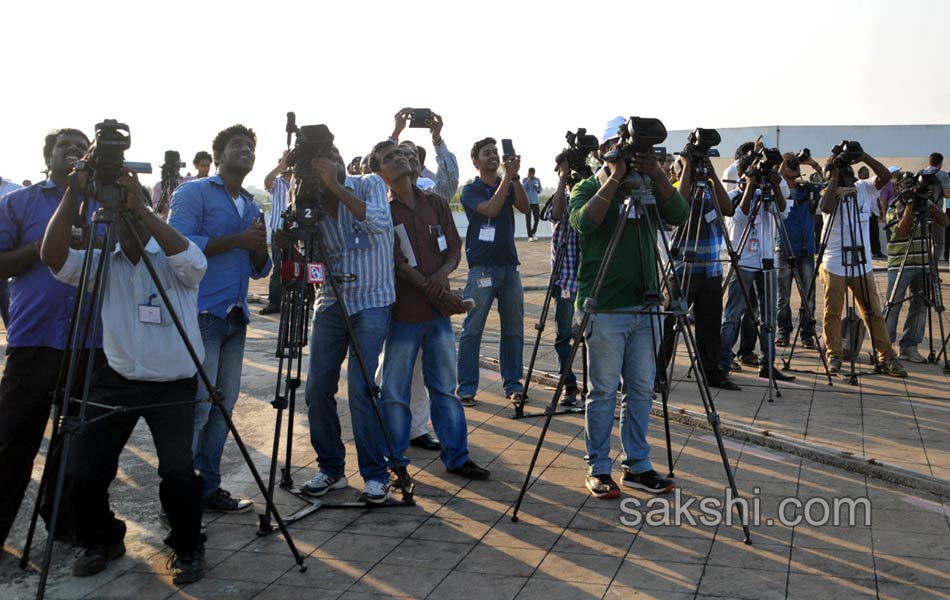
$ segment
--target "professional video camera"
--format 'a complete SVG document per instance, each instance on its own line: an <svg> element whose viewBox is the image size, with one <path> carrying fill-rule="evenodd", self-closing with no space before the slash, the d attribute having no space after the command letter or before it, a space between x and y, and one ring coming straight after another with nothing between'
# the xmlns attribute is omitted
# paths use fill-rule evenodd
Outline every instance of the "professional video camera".
<svg viewBox="0 0 950 600"><path fill-rule="evenodd" d="M127 170L137 173L151 174L152 170L151 164L140 162L129 162L124 160L124 152L130 147L131 139L128 126L113 119L106 119L95 126L95 136L93 152L89 159L78 161L75 167L77 171L90 173L88 192L101 206L111 209L124 208L128 191L116 181Z"/></svg>
<svg viewBox="0 0 950 600"><path fill-rule="evenodd" d="M761 183L767 179L767 174L782 163L782 155L776 148L763 148L757 151L753 148L741 156L738 161L738 169L739 173L750 178L757 183Z"/></svg>
<svg viewBox="0 0 950 600"><path fill-rule="evenodd" d="M833 167L843 171L852 165L860 161L864 154L864 152L859 142L855 141L847 141L845 140L832 148L832 154L829 160L829 164Z"/></svg>
<svg viewBox="0 0 950 600"><path fill-rule="evenodd" d="M913 205L915 211L922 214L929 214L930 207L940 196L942 189L942 185L937 177L933 174L919 172L915 174L905 173L896 186L899 191L899 198L908 205Z"/></svg>
<svg viewBox="0 0 950 600"><path fill-rule="evenodd" d="M721 137L717 130L713 129L696 128L688 136L687 142L680 154L688 157L695 166L707 162L710 157L719 157L719 151L712 148L721 142Z"/></svg>
<svg viewBox="0 0 950 600"><path fill-rule="evenodd" d="M617 129L620 139L618 144L609 152L605 154L604 159L608 162L613 162L619 158L623 158L629 165L637 153L652 152L654 146L664 141L667 136L667 131L660 119L650 118L630 117Z"/></svg>
<svg viewBox="0 0 950 600"><path fill-rule="evenodd" d="M163 182L170 181L177 181L180 169L186 166L184 162L180 160L180 152L172 150L166 150L164 156L164 162L161 167L161 178Z"/></svg>
<svg viewBox="0 0 950 600"><path fill-rule="evenodd" d="M558 164L567 160L570 170L569 180L572 184L591 176L593 171L587 161L588 156L599 147L598 139L594 136L587 133L586 128L578 128L576 133L568 131L565 136L568 146L557 155L554 161Z"/></svg>
<svg viewBox="0 0 950 600"><path fill-rule="evenodd" d="M787 163L791 168L796 169L803 163L811 159L811 152L809 148L804 148L795 155L795 156L787 161Z"/></svg>
<svg viewBox="0 0 950 600"><path fill-rule="evenodd" d="M317 211L322 204L323 185L318 174L311 165L311 161L318 158L330 156L333 146L334 136L324 124L297 127L294 122L295 118L294 113L288 113L287 134L296 133L295 145L286 158L286 164L292 169L295 185L291 196L293 204L286 210L289 217L303 227L311 227L316 225Z"/></svg>

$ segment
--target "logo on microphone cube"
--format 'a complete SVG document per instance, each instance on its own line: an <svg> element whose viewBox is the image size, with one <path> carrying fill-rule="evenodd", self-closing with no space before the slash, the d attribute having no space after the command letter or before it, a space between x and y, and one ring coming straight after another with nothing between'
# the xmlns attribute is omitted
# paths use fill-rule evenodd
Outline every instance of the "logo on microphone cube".
<svg viewBox="0 0 950 600"><path fill-rule="evenodd" d="M313 284L321 284L325 282L324 264L316 262L312 262L307 264L307 282Z"/></svg>

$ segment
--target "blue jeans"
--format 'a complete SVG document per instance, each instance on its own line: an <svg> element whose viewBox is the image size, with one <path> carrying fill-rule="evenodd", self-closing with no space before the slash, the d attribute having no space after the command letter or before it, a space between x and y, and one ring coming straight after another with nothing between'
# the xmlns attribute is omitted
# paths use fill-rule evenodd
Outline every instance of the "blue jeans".
<svg viewBox="0 0 950 600"><path fill-rule="evenodd" d="M382 386L381 405L398 464L405 467L411 461L403 454L409 446L412 415L410 408L412 374L420 349L422 353L422 371L429 400L432 424L442 445L441 458L445 466L450 469L461 467L469 458L467 443L467 424L463 408L455 394L456 374L455 339L450 318L435 313L431 320L421 323L407 323L391 320L386 341L382 371Z"/></svg>
<svg viewBox="0 0 950 600"><path fill-rule="evenodd" d="M466 314L458 344L458 395L474 397L478 389L479 377L479 357L482 331L493 302L497 297L500 320L500 370L506 395L522 391L524 334L523 329L524 306L522 285L517 265L492 267L476 266L470 268L463 297L473 299L477 305Z"/></svg>
<svg viewBox="0 0 950 600"><path fill-rule="evenodd" d="M222 319L206 312L198 315L198 320L205 352L203 367L212 383L223 395L223 403L228 415L232 413L239 394L246 334L246 326L242 317ZM195 416L193 450L195 467L204 478L204 495L219 489L221 482L220 464L225 443L229 434L227 422L219 410L207 401L198 403L195 408ZM199 377L197 400L209 400L209 394Z"/></svg>
<svg viewBox="0 0 950 600"><path fill-rule="evenodd" d="M760 321L760 347L770 349L759 359L760 366L769 365L769 355L774 360L775 354L774 335L768 335L767 329L776 301L775 271L767 273L738 268L729 283L727 302L723 314L720 366L724 371L729 369L735 356L732 350L739 332L741 318L746 308L738 277L742 277L742 281L750 292L754 289L758 302L758 313ZM771 278L770 293L766 295L765 284L766 275Z"/></svg>
<svg viewBox="0 0 950 600"><path fill-rule="evenodd" d="M662 336L662 327L657 316L641 314L596 313L591 317L586 334L590 388L586 401L585 428L586 458L592 475L610 474L612 465L610 444L618 386L622 381L621 443L624 456L622 463L632 474L652 470L647 433L654 390L657 346Z"/></svg>
<svg viewBox="0 0 950 600"><path fill-rule="evenodd" d="M778 279L777 327L779 336L790 337L793 329L790 302L793 276L787 253L779 249L775 254ZM804 311L800 311L801 320L801 334L803 338L815 337L815 290L817 283L812 281L815 274L815 256L808 255L797 258L797 270L805 292L811 285L811 293L809 299L809 306L812 316L811 320L806 318Z"/></svg>
<svg viewBox="0 0 950 600"><path fill-rule="evenodd" d="M337 303L328 308L314 314L310 344L311 354L305 393L312 446L316 452L319 470L332 477L342 477L345 473L345 448L341 438L341 429L335 396L338 389L341 365L349 350L347 373L348 399L360 473L365 481L389 481L386 459L387 451L381 428L372 405L373 401L354 353L350 347L341 313ZM390 319L390 306L362 310L349 317L371 381L377 367L378 358L388 331Z"/></svg>
<svg viewBox="0 0 950 600"><path fill-rule="evenodd" d="M909 287L910 293L908 314L904 324L903 333L899 345L900 350L915 349L923 340L927 314L927 310L923 295L924 285L924 273L920 268L906 267L901 278L897 282L898 268L888 269L888 284L885 299L891 302L891 295L896 283L896 291L893 297L894 304L889 308L885 307L887 333L892 344L896 341L896 328L903 301Z"/></svg>
<svg viewBox="0 0 950 600"><path fill-rule="evenodd" d="M573 294L568 298L562 298L560 285L554 284L553 293L555 297L555 308L556 336L554 346L558 357L559 373L564 371L565 364L569 358L572 329L573 325L574 305L575 298ZM567 389L577 389L577 379L571 364L565 384Z"/></svg>

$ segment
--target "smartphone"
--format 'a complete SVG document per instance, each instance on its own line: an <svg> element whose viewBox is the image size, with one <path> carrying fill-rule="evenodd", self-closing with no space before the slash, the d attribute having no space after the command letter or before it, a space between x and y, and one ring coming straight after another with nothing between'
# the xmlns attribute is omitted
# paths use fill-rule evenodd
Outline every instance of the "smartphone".
<svg viewBox="0 0 950 600"><path fill-rule="evenodd" d="M475 300L472 298L466 298L464 299L463 300L463 304L469 309L467 310L471 310L475 308L476 304Z"/></svg>
<svg viewBox="0 0 950 600"><path fill-rule="evenodd" d="M429 128L432 124L432 116L433 114L431 110L427 108L420 108L418 109L413 109L410 115L408 127L413 128Z"/></svg>
<svg viewBox="0 0 950 600"><path fill-rule="evenodd" d="M502 139L503 158L507 158L517 156L511 139Z"/></svg>

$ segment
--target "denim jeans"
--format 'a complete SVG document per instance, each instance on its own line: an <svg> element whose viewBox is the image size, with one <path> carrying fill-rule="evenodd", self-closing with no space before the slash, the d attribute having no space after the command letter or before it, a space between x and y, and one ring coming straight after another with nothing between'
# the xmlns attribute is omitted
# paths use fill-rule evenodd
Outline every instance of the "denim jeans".
<svg viewBox="0 0 950 600"><path fill-rule="evenodd" d="M760 347L769 350L760 357L760 366L769 365L769 355L774 362L775 352L774 335L768 336L767 329L776 301L775 271L768 273L739 268L731 279L728 290L728 298L723 313L720 367L725 370L729 368L735 355L732 350L739 332L741 318L746 308L738 277L742 278L747 290L755 289L758 302L758 313L760 320ZM770 293L766 294L765 285L767 276L771 278Z"/></svg>
<svg viewBox="0 0 950 600"><path fill-rule="evenodd" d="M898 268L888 269L888 279L886 300L893 302L889 309L885 307L887 333L892 344L896 341L896 328L901 309L905 302L909 304L908 312L899 346L901 351L912 348L916 349L923 339L927 315L927 310L923 295L924 287L924 272L921 268L905 267L901 279L897 282ZM912 296L902 303L907 294L908 287ZM895 288L896 283L896 290L892 297L892 292Z"/></svg>
<svg viewBox="0 0 950 600"><path fill-rule="evenodd" d="M389 481L386 460L387 451L383 434L372 404L372 399L353 350L350 346L339 305L334 305L314 315L310 342L311 354L305 393L312 446L316 452L319 470L332 477L342 477L345 473L345 448L341 438L341 427L337 410L336 394L343 360L349 355L347 370L348 399L360 473L365 481ZM371 381L390 325L390 306L365 309L351 315L350 320Z"/></svg>
<svg viewBox="0 0 950 600"><path fill-rule="evenodd" d="M554 346L558 357L559 373L563 373L565 364L569 357L572 330L573 326L574 305L575 295L562 299L561 287L555 284L553 288L553 294L555 298L555 308L556 336ZM577 389L577 379L571 364L565 384L567 389Z"/></svg>
<svg viewBox="0 0 950 600"><path fill-rule="evenodd" d="M398 464L405 467L410 461L403 453L409 446L412 415L410 407L413 366L422 350L422 371L429 400L432 425L442 445L441 458L448 469L460 468L469 458L467 443L467 424L463 408L455 393L456 373L455 339L450 318L435 313L431 320L421 323L407 323L391 320L384 353L381 405Z"/></svg>
<svg viewBox="0 0 950 600"><path fill-rule="evenodd" d="M777 310L778 336L790 338L793 328L790 304L793 275L786 251L778 250L775 255L778 278L778 297ZM800 308L801 328L802 338L815 337L815 289L818 283L812 281L815 274L815 256L808 255L797 258L797 269L804 291L811 287L809 302L812 319L807 319L804 312Z"/></svg>
<svg viewBox="0 0 950 600"><path fill-rule="evenodd" d="M221 391L225 410L230 416L239 396L246 334L246 325L241 316L223 319L208 313L200 313L198 320L205 352L203 367L214 386ZM193 450L195 467L204 478L204 494L209 494L221 486L220 465L224 448L229 432L227 422L219 410L209 401L209 394L199 377L197 399L206 401L197 403L195 411Z"/></svg>
<svg viewBox="0 0 950 600"><path fill-rule="evenodd" d="M622 383L621 442L624 466L633 473L641 473L651 469L650 450L647 437L656 368L656 349L662 335L659 316L644 314L597 313L591 316L586 334L590 388L586 401L585 428L586 458L592 475L610 474L612 465L610 444L618 385Z"/></svg>
<svg viewBox="0 0 950 600"><path fill-rule="evenodd" d="M524 302L522 285L517 265L491 267L475 266L470 268L463 297L475 299L475 307L466 314L458 344L458 395L474 397L478 389L479 377L479 355L483 328L494 300L497 298L500 321L500 369L505 393L509 395L522 391L524 334L523 329Z"/></svg>

